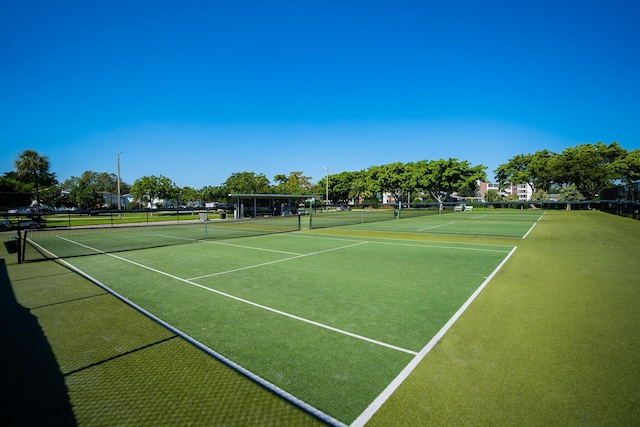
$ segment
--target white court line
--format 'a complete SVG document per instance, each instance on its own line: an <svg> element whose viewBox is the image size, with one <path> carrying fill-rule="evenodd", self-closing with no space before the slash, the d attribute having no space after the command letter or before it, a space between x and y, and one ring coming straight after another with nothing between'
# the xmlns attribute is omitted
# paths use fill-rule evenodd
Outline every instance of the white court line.
<svg viewBox="0 0 640 427"><path fill-rule="evenodd" d="M449 246L428 241L409 239L397 239L377 237L373 240L366 240L368 244L390 245L424 248L441 249L448 249L468 251L501 252L509 252L514 246L501 245L479 244L480 243L466 244L473 247L453 246ZM294 238L301 238L336 241L353 242L358 240L354 239L333 237L323 237L326 236L338 236L333 234L315 235L296 234ZM503 249L493 249L481 248L481 246L485 246L495 248L505 248ZM414 243L406 243L408 242L416 242Z"/></svg>
<svg viewBox="0 0 640 427"><path fill-rule="evenodd" d="M304 256L304 254L297 253L279 250L264 248L255 247L243 245L233 244L225 242L206 240L205 239L205 243L219 245L228 246L247 249L253 250L270 252L290 255L299 256Z"/></svg>
<svg viewBox="0 0 640 427"><path fill-rule="evenodd" d="M467 300L440 330L401 372L365 410L360 415L349 427L363 427L370 419L411 373L444 335L464 312L502 267L515 251L518 247L514 247L505 258L484 281L480 286Z"/></svg>
<svg viewBox="0 0 640 427"><path fill-rule="evenodd" d="M307 254L298 254L292 257L263 263L220 272L210 274L191 278L186 280L194 280L226 274L232 273L236 272L260 267L273 264L292 260L305 257L333 251L352 247L368 243L367 241L362 241L350 245L314 252Z"/></svg>
<svg viewBox="0 0 640 427"><path fill-rule="evenodd" d="M60 236L61 239L80 246L134 265L165 276L202 289L228 298L252 306L296 320L354 338L384 347L417 356L417 352L386 343L317 322L279 310L260 304L223 292L213 289L207 287L191 281L136 262L116 255L111 253L106 253L102 251ZM361 242L356 244L332 249L333 250L341 249L367 243L368 242ZM313 253L316 254L326 252L330 250ZM298 258L294 257L282 261ZM301 255L308 256L313 254Z"/></svg>
<svg viewBox="0 0 640 427"><path fill-rule="evenodd" d="M455 224L455 222L450 222L446 223L433 226L420 229L416 230L419 232L426 230L432 229L445 226L448 225Z"/></svg>
<svg viewBox="0 0 640 427"><path fill-rule="evenodd" d="M461 246L447 246L440 244L441 242L413 239L398 239L382 237L375 237L373 241L371 238L366 241L371 244L392 244L414 246L418 247L439 248L466 250L474 250L494 252L496 250L490 249L480 249L479 247L485 246L495 248L503 247L506 250L498 252L508 252L514 247L511 245L502 245L479 243L461 243L463 244L473 246L473 248L469 248ZM356 239L351 239L339 237L323 237L326 236L341 236L336 234L323 233L322 235L318 234L302 234L290 235L289 237L316 239L344 241L353 241ZM416 242L414 243L403 243L405 242Z"/></svg>
<svg viewBox="0 0 640 427"><path fill-rule="evenodd" d="M463 247L454 246L434 245L429 245L413 244L390 242L370 242L371 244L390 245L404 246L413 247L435 249L447 249L469 251L492 252L505 253L509 252L512 248L512 246L505 246L504 249L489 249L485 248Z"/></svg>
<svg viewBox="0 0 640 427"><path fill-rule="evenodd" d="M271 249L255 247L250 246L240 245L217 241L196 239L191 239L180 237L171 236L158 234L155 234L156 236L168 238L172 239L192 241L194 242L199 241L206 243L220 245L235 247L254 250L278 253L290 255L302 255L302 254L291 252Z"/></svg>
<svg viewBox="0 0 640 427"><path fill-rule="evenodd" d="M537 223L538 222L534 223L531 227L525 234L522 238L523 239L525 239L533 229Z"/></svg>

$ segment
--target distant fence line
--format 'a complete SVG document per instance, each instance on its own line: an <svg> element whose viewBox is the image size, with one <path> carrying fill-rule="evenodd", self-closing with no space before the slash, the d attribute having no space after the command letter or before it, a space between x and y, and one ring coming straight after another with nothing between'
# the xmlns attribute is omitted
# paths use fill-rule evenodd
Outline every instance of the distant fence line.
<svg viewBox="0 0 640 427"><path fill-rule="evenodd" d="M640 219L640 182L627 185L622 185L604 190L601 193L601 204L600 209L605 212L635 219Z"/></svg>
<svg viewBox="0 0 640 427"><path fill-rule="evenodd" d="M0 217L11 220L16 226L25 220L32 220L38 222L41 227L73 227L85 225L93 225L116 226L134 223L141 225L162 222L181 222L214 217L219 218L223 215L216 210L202 209L176 208L142 209L128 209L124 210L108 209L80 210L55 210L30 208L16 210L0 211Z"/></svg>
<svg viewBox="0 0 640 427"><path fill-rule="evenodd" d="M635 219L640 219L640 205L639 200L640 182L630 186L619 186L602 191L602 200L574 201L524 201L466 202L462 201L438 203L438 202L390 204L363 204L349 205L345 204L325 205L318 205L306 209L306 214L322 212L328 209L337 211L346 210L371 210L422 209L452 211L458 205L472 206L476 209L521 209L566 210L598 210ZM140 225L155 223L159 221L174 222L209 219L230 219L234 217L233 208L224 210L201 208L182 208L135 209L57 210L27 209L0 211L0 217L10 219L18 224L20 220L31 219L40 222L40 227L72 227L84 225L95 225L99 223L105 226L117 226L134 222Z"/></svg>

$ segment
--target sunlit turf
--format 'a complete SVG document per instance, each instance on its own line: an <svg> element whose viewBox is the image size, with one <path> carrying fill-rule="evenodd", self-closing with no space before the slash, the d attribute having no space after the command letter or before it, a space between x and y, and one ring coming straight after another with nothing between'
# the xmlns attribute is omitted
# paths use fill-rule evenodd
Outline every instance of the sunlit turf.
<svg viewBox="0 0 640 427"><path fill-rule="evenodd" d="M352 422L417 354L511 251L512 247L504 245L441 244L383 239L337 238L312 234L290 233L220 241L207 241L182 246L69 259L70 264L84 271L130 301L142 307L211 349L316 408L345 423ZM365 273L371 265L377 266L373 275Z"/></svg>
<svg viewBox="0 0 640 427"><path fill-rule="evenodd" d="M518 249L472 305L366 425L475 425L482 424L505 425L637 425L640 421L638 380L640 372L637 305L640 300L636 277L640 277L639 263L640 222L596 212L550 212L524 240L474 236L431 235L355 230L346 228L319 230L329 237L389 238L444 243L465 242L519 245ZM55 271L46 268L48 262L9 267L17 300L32 313L45 306L38 319L61 362L70 356L85 357L93 333L107 338L103 363L78 372L66 380L69 396L79 424L101 423L105 425L131 420L171 423L174 415L185 421L218 424L251 423L268 419L280 425L307 425L312 419L294 416L269 394L247 394L247 390L264 390L259 386L250 386L242 375L225 376L226 367L212 375L210 364L192 363L193 347L177 345L171 340L130 354L121 354L115 363L108 363L113 348L133 342L129 337L134 329L140 333L141 350L149 327L135 328L124 333L109 329L109 319L120 316L114 305L91 304L84 315L79 304L73 304L74 315L83 320L71 322L82 330L69 329L68 315L44 315L48 309L70 307L65 301L91 300L99 289L88 283L83 293L81 278L62 268ZM363 276L379 275L376 267L359 269ZM14 361L9 383L21 372ZM31 375L21 374L22 384L30 384ZM169 300L173 293L167 287L164 297ZM139 278L134 274L127 279L134 284ZM43 403L38 404L41 413L47 413ZM93 319L100 314L108 321ZM72 358L60 366L71 366ZM86 336L85 343L73 340ZM233 280L225 285L233 288Z"/></svg>
<svg viewBox="0 0 640 427"><path fill-rule="evenodd" d="M367 425L374 426L393 425L402 413L403 424L463 425L637 425L640 420L640 335L636 332L639 322L640 284L640 222L598 212L556 212L550 211L528 237L518 245L518 250L470 308Z"/></svg>

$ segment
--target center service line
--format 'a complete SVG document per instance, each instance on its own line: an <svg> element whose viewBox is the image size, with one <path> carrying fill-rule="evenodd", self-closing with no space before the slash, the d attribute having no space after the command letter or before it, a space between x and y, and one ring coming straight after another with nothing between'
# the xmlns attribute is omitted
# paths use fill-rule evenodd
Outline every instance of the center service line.
<svg viewBox="0 0 640 427"><path fill-rule="evenodd" d="M65 238L60 237L64 240L109 256L151 271L165 276L200 288L240 302L296 320L364 341L384 347L417 356L418 352L406 349L386 343L333 327L282 311L219 291L176 276L122 257L93 248ZM366 242L360 242L355 244L312 253L278 261L279 262L317 254L334 250L342 249L368 243ZM261 266L257 265L249 268Z"/></svg>

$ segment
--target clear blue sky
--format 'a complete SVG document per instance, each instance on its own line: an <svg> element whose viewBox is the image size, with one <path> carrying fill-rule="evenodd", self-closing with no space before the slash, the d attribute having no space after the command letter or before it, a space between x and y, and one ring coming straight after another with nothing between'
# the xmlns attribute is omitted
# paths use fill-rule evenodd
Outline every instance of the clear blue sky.
<svg viewBox="0 0 640 427"><path fill-rule="evenodd" d="M122 179L130 184L144 175L165 175L181 186L221 185L233 172L252 171L268 177L300 170L316 182L328 172L356 171L381 164L453 157L486 166L490 179L496 167L514 155L546 149L558 152L577 144L618 141L626 150L640 147L640 3L633 1L407 1L403 0L229 1L22 1L0 0L0 173L11 171L18 153L30 148L49 158L51 170L61 181L88 171L116 173L120 150Z"/></svg>

